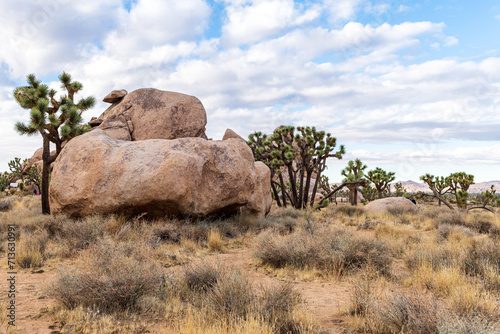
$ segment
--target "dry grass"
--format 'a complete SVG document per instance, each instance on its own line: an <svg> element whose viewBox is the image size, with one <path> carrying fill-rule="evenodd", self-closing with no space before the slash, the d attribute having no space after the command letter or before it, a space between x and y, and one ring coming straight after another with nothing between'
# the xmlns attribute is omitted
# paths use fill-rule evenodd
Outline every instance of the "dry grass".
<svg viewBox="0 0 500 334"><path fill-rule="evenodd" d="M324 228L312 233L302 230L286 236L277 236L271 233L265 233L259 238L254 255L262 264L277 268L289 267L301 270L318 269L326 276L333 275L337 277L369 267L373 267L382 274L386 275L390 274L391 257L389 255L389 249L381 242L372 238L358 235L345 228L338 228L328 229Z"/></svg>
<svg viewBox="0 0 500 334"><path fill-rule="evenodd" d="M149 251L146 246L127 244L119 244L109 240L104 240L91 247L82 257L82 264L77 270L68 268L61 270L56 281L46 289L47 294L57 300L67 308L72 309L79 306L86 307L94 307L104 312L130 309L135 307L139 298L153 292L159 288L162 277L161 271L158 265L152 261L149 255Z"/></svg>
<svg viewBox="0 0 500 334"><path fill-rule="evenodd" d="M45 259L45 253L46 245L48 240L48 236L45 231L41 230L34 233L24 233L20 239L18 246L16 257L16 261L20 268L34 268L41 267Z"/></svg>
<svg viewBox="0 0 500 334"><path fill-rule="evenodd" d="M317 333L321 330L305 307L299 294L289 284L257 285L239 272L205 261L216 253L252 248L260 264L274 274L292 275L294 279L307 281L312 278L321 281L342 278L342 283L351 286L352 301L348 311L343 317L344 325L359 332L374 333L499 333L500 305L500 255L499 236L500 216L487 213L450 213L446 208L424 207L417 214L400 210L374 215L366 213L362 206L334 205L318 211L301 211L290 208L274 208L267 219L237 216L217 221L168 219L148 220L139 217L128 219L115 215L90 217L74 220L64 216L47 216L41 214L39 197L15 197L5 199L13 205L11 210L0 213L0 239L4 244L8 224L15 223L19 265L25 268L65 264L47 292L60 303L50 313L62 324L61 333L138 333L165 323L164 332L182 333ZM188 263L184 270L171 269L173 274L165 276L163 268Z"/></svg>

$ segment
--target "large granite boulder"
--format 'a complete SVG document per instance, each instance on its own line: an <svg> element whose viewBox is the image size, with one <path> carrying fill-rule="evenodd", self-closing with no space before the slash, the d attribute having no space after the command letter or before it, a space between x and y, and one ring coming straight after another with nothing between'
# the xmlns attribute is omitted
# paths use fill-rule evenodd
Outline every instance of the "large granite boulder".
<svg viewBox="0 0 500 334"><path fill-rule="evenodd" d="M386 212L390 208L400 208L406 211L417 211L418 207L414 203L407 199L403 197L395 197L391 198L387 198L379 199L373 201L369 203L364 207L366 212L373 213L382 213Z"/></svg>
<svg viewBox="0 0 500 334"><path fill-rule="evenodd" d="M57 158L51 178L50 189L50 205L53 213L63 213L76 217L94 214L119 213L130 215L145 213L150 216L169 216L202 217L232 213L250 202L255 191L257 178L252 151L244 142L238 139L230 139L223 141L210 141L199 138L185 138L173 140L156 140L124 141L113 139L99 128L71 140Z"/></svg>
<svg viewBox="0 0 500 334"><path fill-rule="evenodd" d="M43 152L43 148L38 148L34 153L31 158L27 159L25 163L24 161L22 173L25 174L28 172L32 165L39 161L41 161L43 157L42 158Z"/></svg>
<svg viewBox="0 0 500 334"><path fill-rule="evenodd" d="M206 139L205 128L207 121L206 112L200 100L193 96L149 88L134 90L127 95L126 91L113 91L104 100L113 104L97 119L92 119L91 125L103 130L110 136L116 139L137 141L151 139L174 139L192 137L200 137Z"/></svg>
<svg viewBox="0 0 500 334"><path fill-rule="evenodd" d="M255 216L259 218L263 218L267 216L271 209L272 203L271 189L270 176L271 173L269 167L264 164L265 163L258 161L260 162L255 162L255 168L257 175L257 181L255 190L252 195L247 205L243 206L240 210L240 213L244 215L250 215ZM236 140L241 140L239 139L233 139Z"/></svg>

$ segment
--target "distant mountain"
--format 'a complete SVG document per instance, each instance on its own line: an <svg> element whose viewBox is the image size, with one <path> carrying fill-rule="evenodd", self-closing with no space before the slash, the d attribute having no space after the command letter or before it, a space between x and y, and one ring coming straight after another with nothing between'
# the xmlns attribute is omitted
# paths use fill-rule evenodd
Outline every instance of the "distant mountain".
<svg viewBox="0 0 500 334"><path fill-rule="evenodd" d="M471 185L469 189L469 193L480 193L490 189L492 184L500 193L500 181L489 181L487 182L482 182ZM424 182L420 183L410 180L406 181L399 182L405 187L408 192L417 192L421 191L426 192L431 192L428 186ZM394 183L391 184L391 191L395 190L394 189Z"/></svg>

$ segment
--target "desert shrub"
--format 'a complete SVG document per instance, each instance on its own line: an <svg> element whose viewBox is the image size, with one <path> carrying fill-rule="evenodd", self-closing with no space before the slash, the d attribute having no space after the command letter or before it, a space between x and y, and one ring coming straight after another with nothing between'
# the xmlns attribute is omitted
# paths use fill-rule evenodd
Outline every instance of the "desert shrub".
<svg viewBox="0 0 500 334"><path fill-rule="evenodd" d="M223 252L225 249L225 244L219 231L215 229L212 229L209 234L208 237L208 247L210 252Z"/></svg>
<svg viewBox="0 0 500 334"><path fill-rule="evenodd" d="M256 293L255 288L239 271L227 269L219 264L213 264L208 262L189 266L177 281L172 278L167 284L166 293L179 294L202 312L208 312L218 319L229 322L233 322L239 319L258 319L270 325L278 333L301 333L301 325L294 317L294 313L302 300L299 293L289 284L284 284L268 287L264 286L259 288L260 293Z"/></svg>
<svg viewBox="0 0 500 334"><path fill-rule="evenodd" d="M286 208L279 208L275 210L272 210L270 214L271 217L285 217L298 218L302 217L303 213L301 210L296 209L292 207L288 207Z"/></svg>
<svg viewBox="0 0 500 334"><path fill-rule="evenodd" d="M12 210L13 206L11 202L6 200L0 200L0 212L6 212Z"/></svg>
<svg viewBox="0 0 500 334"><path fill-rule="evenodd" d="M488 320L478 316L468 317L453 316L449 316L444 318L439 321L438 328L439 334L492 334L499 333L500 329L498 322Z"/></svg>
<svg viewBox="0 0 500 334"><path fill-rule="evenodd" d="M365 211L363 207L354 206L348 205L340 205L342 206L337 206L334 211L334 212L346 215L350 217L358 217L365 213Z"/></svg>
<svg viewBox="0 0 500 334"><path fill-rule="evenodd" d="M463 226L452 225L446 224L440 224L438 228L438 234L442 239L446 239L452 234L457 233L462 234L468 237L472 237L476 234L468 228Z"/></svg>
<svg viewBox="0 0 500 334"><path fill-rule="evenodd" d="M233 270L232 272L228 273L224 279L220 280L204 298L204 304L207 306L217 314L222 315L227 318L245 318L251 312L255 302L255 294L252 286L249 281L238 272Z"/></svg>
<svg viewBox="0 0 500 334"><path fill-rule="evenodd" d="M45 258L45 250L48 239L47 233L42 230L32 233L23 233L18 244L18 248L16 256L16 260L18 264L22 268L34 268L42 266Z"/></svg>
<svg viewBox="0 0 500 334"><path fill-rule="evenodd" d="M220 264L216 265L209 263L201 263L203 264L194 265L186 267L184 274L183 283L187 286L188 290L199 292L207 292L212 290L217 284L225 276L226 272Z"/></svg>
<svg viewBox="0 0 500 334"><path fill-rule="evenodd" d="M480 241L475 241L468 250L462 263L463 264L463 268L466 274L472 276L479 276L486 280L486 284L488 285L489 289L496 290L500 281L500 245L492 240L485 239Z"/></svg>
<svg viewBox="0 0 500 334"><path fill-rule="evenodd" d="M60 232L62 237L67 244L68 251L72 252L84 249L95 243L103 237L104 232L105 218L101 216L89 216L79 220L67 220L60 228Z"/></svg>
<svg viewBox="0 0 500 334"><path fill-rule="evenodd" d="M61 270L56 279L47 289L47 293L66 307L71 309L80 306L100 309L105 312L120 310L134 309L138 300L143 296L155 292L159 288L162 277L161 268L150 259L147 247L136 244L129 245L116 243L106 239L89 248L83 255L82 263L76 268Z"/></svg>
<svg viewBox="0 0 500 334"><path fill-rule="evenodd" d="M439 333L438 326L439 317L438 316L438 308L436 300L422 295L415 291L406 292L398 291L393 294L384 297L384 299L373 302L366 314L366 323L368 332L375 333L417 333L421 334L428 333Z"/></svg>
<svg viewBox="0 0 500 334"><path fill-rule="evenodd" d="M415 270L422 265L429 265L433 270L437 270L444 267L450 267L454 265L459 255L457 252L444 245L439 246L437 245L420 244L413 248L408 250L404 257L405 262L408 268L412 270Z"/></svg>
<svg viewBox="0 0 500 334"><path fill-rule="evenodd" d="M390 265L392 261L389 250L383 242L365 237L358 236L346 229L336 229L332 231L324 230L316 234L312 234L301 231L287 236L278 236L268 233L260 236L254 256L264 264L270 265L276 268L290 267L298 269L310 269L315 268L327 272L336 273L340 275L358 270L370 265L383 274L388 274Z"/></svg>

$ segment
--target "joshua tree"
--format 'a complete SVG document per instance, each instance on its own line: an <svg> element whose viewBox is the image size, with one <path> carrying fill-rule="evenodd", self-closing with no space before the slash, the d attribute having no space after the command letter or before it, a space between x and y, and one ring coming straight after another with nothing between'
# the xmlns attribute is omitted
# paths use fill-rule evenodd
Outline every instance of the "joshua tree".
<svg viewBox="0 0 500 334"><path fill-rule="evenodd" d="M467 209L467 199L469 195L468 190L470 185L474 184L474 176L470 174L466 174L465 172L459 172L453 173L447 177L447 181L449 185L450 192L456 196L457 206L461 209Z"/></svg>
<svg viewBox="0 0 500 334"><path fill-rule="evenodd" d="M395 197L402 197L407 191L402 184L403 183L397 182L399 183L395 183L394 188L395 186L395 194L394 192Z"/></svg>
<svg viewBox="0 0 500 334"><path fill-rule="evenodd" d="M428 185L430 189L433 193L433 197L437 198L440 202L443 202L446 206L452 210L454 210L454 209L451 204L442 197L442 195L447 192L442 193L437 190L436 187L436 180L437 178L433 175L432 175L428 173L426 174L421 176L420 179ZM426 195L422 192L419 193L420 197Z"/></svg>
<svg viewBox="0 0 500 334"><path fill-rule="evenodd" d="M388 172L378 167L374 170L371 170L367 172L366 178L373 183L377 191L378 199L382 198L384 192L388 187L390 183L395 180L395 172Z"/></svg>
<svg viewBox="0 0 500 334"><path fill-rule="evenodd" d="M359 181L364 178L364 170L368 167L362 163L360 159L355 159L355 161L349 161L347 167L340 172L345 178L343 182L352 182ZM357 205L358 189L356 184L348 185L348 189L350 190L350 201L351 205Z"/></svg>
<svg viewBox="0 0 500 334"><path fill-rule="evenodd" d="M495 206L500 206L500 198L497 198L495 194L496 190L494 184L493 186L492 184L490 189L485 191L481 194L482 204L482 205L469 208L467 211L469 211L475 209L483 209L494 213L496 211L495 210L487 206L491 204L492 206L497 205Z"/></svg>
<svg viewBox="0 0 500 334"><path fill-rule="evenodd" d="M40 193L41 185L42 175L39 171L36 165L33 165L28 171L26 177L27 182L36 186L38 190L38 193Z"/></svg>
<svg viewBox="0 0 500 334"><path fill-rule="evenodd" d="M24 176L22 171L23 171L24 164L26 160L25 159L22 163L20 158L16 157L13 159L15 160L11 160L8 164L12 177L14 177L17 179L21 179L24 184Z"/></svg>
<svg viewBox="0 0 500 334"><path fill-rule="evenodd" d="M274 197L277 202L278 206L282 206L277 186L278 186L282 193L283 206L286 207L286 195L285 193L286 189L282 174L281 168L284 164L283 160L277 158L272 154L275 144L268 136L259 131L249 135L249 140L247 143L251 148L254 155L255 161L261 161L269 167L271 172L271 187ZM276 174L279 179L279 183L274 181Z"/></svg>
<svg viewBox="0 0 500 334"><path fill-rule="evenodd" d="M42 197L42 212L45 214L50 214L49 196L49 170L50 166L55 160L61 151L63 143L88 130L86 126L81 126L82 120L81 113L93 107L95 103L94 97L81 98L76 104L74 100L74 95L80 91L83 87L81 83L76 81L72 81L71 76L64 72L58 77L62 88L66 91L66 95L56 99L57 92L46 85L37 80L34 74L27 75L28 86L21 87L17 87L14 91L13 95L22 108L31 110L29 123L25 124L20 122L16 123L15 128L19 134L31 136L40 133L43 140L43 150L42 187L41 191ZM50 148L51 141L56 147L56 153L51 155Z"/></svg>
<svg viewBox="0 0 500 334"><path fill-rule="evenodd" d="M361 192L364 198L368 201L370 201L374 200L377 196L377 189L371 186L370 181L369 182L368 179L366 184L362 189L361 187Z"/></svg>
<svg viewBox="0 0 500 334"><path fill-rule="evenodd" d="M326 159L332 157L341 159L346 150L342 144L337 152L335 150L336 138L322 131L318 131L313 127L305 127L279 126L270 137L264 136L259 132L250 135L248 144L252 148L256 160L262 161L276 170L282 191L282 196L285 206L287 197L294 207L300 209L305 208L308 203L313 206L314 197L317 191L321 173L326 169ZM313 185L311 183L313 174L317 174ZM283 177L282 171L287 173L287 177ZM285 189L289 185L290 195ZM309 190L312 186L311 197ZM273 190L276 198L277 191ZM288 178L288 182L284 179Z"/></svg>
<svg viewBox="0 0 500 334"><path fill-rule="evenodd" d="M6 189L9 184L11 177L9 174L5 173L0 173L0 192L2 192Z"/></svg>

